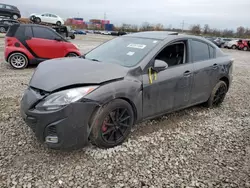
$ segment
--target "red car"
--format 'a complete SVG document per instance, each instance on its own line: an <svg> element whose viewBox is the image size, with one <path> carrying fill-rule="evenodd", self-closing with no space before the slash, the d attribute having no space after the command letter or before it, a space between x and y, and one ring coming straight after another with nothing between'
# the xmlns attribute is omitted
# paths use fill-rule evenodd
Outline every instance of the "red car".
<svg viewBox="0 0 250 188"><path fill-rule="evenodd" d="M10 63L11 66L17 69L22 69L26 67L30 64L37 64L45 60L56 58L80 56L81 54L78 48L73 44L65 39L59 34L51 28L46 26L31 24L13 24L9 29L6 35L5 42L5 47L4 52L5 60Z"/></svg>
<svg viewBox="0 0 250 188"><path fill-rule="evenodd" d="M239 40L238 45L238 49L241 50L248 51L250 47L250 40Z"/></svg>

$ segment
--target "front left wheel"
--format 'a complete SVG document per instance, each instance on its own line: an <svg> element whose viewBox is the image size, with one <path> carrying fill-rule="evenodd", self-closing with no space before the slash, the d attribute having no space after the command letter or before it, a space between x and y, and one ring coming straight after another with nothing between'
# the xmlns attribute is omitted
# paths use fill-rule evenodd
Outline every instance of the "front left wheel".
<svg viewBox="0 0 250 188"><path fill-rule="evenodd" d="M20 53L14 53L10 55L8 59L8 61L13 68L18 69L23 69L27 67L28 66L28 62L29 62L27 57L24 54Z"/></svg>
<svg viewBox="0 0 250 188"><path fill-rule="evenodd" d="M98 114L96 114L94 120L93 118L92 126L93 126L91 131L90 138L91 142L95 145L101 148L111 148L121 144L127 139L131 131L131 128L134 122L134 113L132 108L130 104L125 101L121 99L117 99L112 101L104 106L102 108Z"/></svg>

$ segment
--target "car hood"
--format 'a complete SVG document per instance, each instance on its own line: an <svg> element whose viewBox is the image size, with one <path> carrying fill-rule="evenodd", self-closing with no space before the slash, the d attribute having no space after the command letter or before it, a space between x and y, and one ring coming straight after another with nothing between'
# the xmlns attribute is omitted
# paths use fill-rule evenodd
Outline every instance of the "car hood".
<svg viewBox="0 0 250 188"><path fill-rule="evenodd" d="M128 71L128 68L116 64L100 62L92 61L86 59L80 58L57 58L59 59L48 60L41 63L39 65L36 69L30 81L29 86L49 92L65 87L74 85L95 84L100 84L104 82L113 80L125 77Z"/></svg>

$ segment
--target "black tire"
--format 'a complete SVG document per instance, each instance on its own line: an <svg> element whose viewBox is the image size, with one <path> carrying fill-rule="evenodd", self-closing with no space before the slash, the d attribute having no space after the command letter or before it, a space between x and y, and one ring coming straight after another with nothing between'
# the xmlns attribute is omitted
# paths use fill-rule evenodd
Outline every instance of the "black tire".
<svg viewBox="0 0 250 188"><path fill-rule="evenodd" d="M75 39L75 35L71 35L70 37L71 39Z"/></svg>
<svg viewBox="0 0 250 188"><path fill-rule="evenodd" d="M205 105L209 108L216 107L220 106L223 102L228 90L228 88L227 84L223 81L219 81L213 89L208 100Z"/></svg>
<svg viewBox="0 0 250 188"><path fill-rule="evenodd" d="M66 57L75 57L79 56L79 55L73 52L71 52L67 54Z"/></svg>
<svg viewBox="0 0 250 188"><path fill-rule="evenodd" d="M116 99L107 104L102 107L98 114L95 114L95 117L93 118L92 125L93 126L89 137L92 143L98 147L103 148L111 148L119 145L123 143L128 137L131 131L131 128L134 122L134 113L132 108L130 104L125 101L120 99ZM125 118L129 117L129 119ZM110 117L113 116L113 118ZM115 115L118 114L120 115ZM115 121L113 120L116 119ZM111 137L111 142L110 140Z"/></svg>
<svg viewBox="0 0 250 188"><path fill-rule="evenodd" d="M12 19L16 20L20 17L16 14L13 14L12 17Z"/></svg>
<svg viewBox="0 0 250 188"><path fill-rule="evenodd" d="M243 49L244 51L248 51L248 47L245 46Z"/></svg>
<svg viewBox="0 0 250 188"><path fill-rule="evenodd" d="M235 49L238 47L235 45L234 45L230 48Z"/></svg>
<svg viewBox="0 0 250 188"><path fill-rule="evenodd" d="M38 17L35 18L35 23L41 23L41 19Z"/></svg>
<svg viewBox="0 0 250 188"><path fill-rule="evenodd" d="M34 15L30 17L30 20L33 22L37 21L35 20L36 18Z"/></svg>
<svg viewBox="0 0 250 188"><path fill-rule="evenodd" d="M5 33L6 31L7 30L3 27L0 27L0 33Z"/></svg>
<svg viewBox="0 0 250 188"><path fill-rule="evenodd" d="M18 52L14 52L16 53L12 53L8 58L8 62L13 68L18 69L23 69L27 67L29 62L27 57L25 57L27 56L23 54ZM19 63L18 61L19 59Z"/></svg>
<svg viewBox="0 0 250 188"><path fill-rule="evenodd" d="M61 26L61 22L59 21L57 21L56 24L57 26Z"/></svg>

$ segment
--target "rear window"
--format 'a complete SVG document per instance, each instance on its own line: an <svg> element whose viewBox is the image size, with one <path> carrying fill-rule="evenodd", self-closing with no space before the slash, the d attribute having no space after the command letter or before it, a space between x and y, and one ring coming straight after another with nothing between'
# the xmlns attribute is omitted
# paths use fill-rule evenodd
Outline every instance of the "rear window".
<svg viewBox="0 0 250 188"><path fill-rule="evenodd" d="M19 25L20 24L15 24L11 26L10 26L6 34L7 37L11 37L15 36L15 33L17 33L17 30L22 30L18 28L20 28Z"/></svg>

